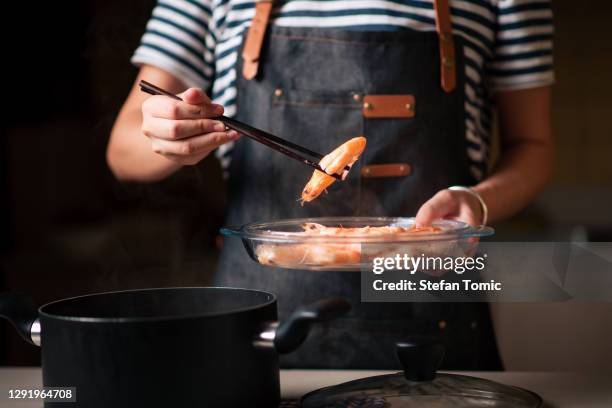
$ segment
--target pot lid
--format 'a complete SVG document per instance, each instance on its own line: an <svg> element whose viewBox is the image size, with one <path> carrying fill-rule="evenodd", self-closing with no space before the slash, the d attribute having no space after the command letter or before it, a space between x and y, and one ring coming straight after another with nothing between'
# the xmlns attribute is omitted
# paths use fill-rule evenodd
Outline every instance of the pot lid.
<svg viewBox="0 0 612 408"><path fill-rule="evenodd" d="M481 407L494 408L536 408L542 406L542 399L530 391L484 379L468 376L452 374L435 374L444 353L443 346L433 339L418 337L397 344L397 354L405 371L394 374L371 377L348 382L314 391L304 396L302 400L302 408L339 408L343 407L358 408L422 407L443 408Z"/></svg>

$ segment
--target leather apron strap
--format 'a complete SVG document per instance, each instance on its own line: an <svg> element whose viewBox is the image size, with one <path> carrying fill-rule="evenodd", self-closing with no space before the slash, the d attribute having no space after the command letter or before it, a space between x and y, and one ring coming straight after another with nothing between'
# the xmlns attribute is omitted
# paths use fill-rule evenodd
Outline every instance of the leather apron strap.
<svg viewBox="0 0 612 408"><path fill-rule="evenodd" d="M267 27L273 6L274 0L258 0L255 6L255 13L248 31L242 54L244 60L242 73L245 79L250 80L256 77L258 71L259 61Z"/></svg>
<svg viewBox="0 0 612 408"><path fill-rule="evenodd" d="M454 90L456 84L455 69L455 50L451 22L450 12L448 0L434 0L434 7L436 14L436 29L439 41L440 59L441 85L444 92L450 92Z"/></svg>
<svg viewBox="0 0 612 408"><path fill-rule="evenodd" d="M439 40L441 83L442 89L446 92L452 92L456 86L455 68L455 50L451 24L450 9L448 0L434 0L434 5L436 25L436 30ZM266 31L275 0L258 0L255 6L255 13L248 31L242 54L244 61L242 74L245 79L250 80L256 77L258 70L262 47Z"/></svg>

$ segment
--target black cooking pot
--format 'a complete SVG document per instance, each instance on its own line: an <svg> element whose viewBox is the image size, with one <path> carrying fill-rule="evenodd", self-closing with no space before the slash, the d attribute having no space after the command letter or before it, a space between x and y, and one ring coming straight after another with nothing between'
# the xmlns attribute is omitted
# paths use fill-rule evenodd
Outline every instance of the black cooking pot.
<svg viewBox="0 0 612 408"><path fill-rule="evenodd" d="M246 289L202 287L135 290L88 295L53 302L36 309L27 298L11 294L0 294L0 315L8 319L28 342L42 346L43 385L47 387L76 387L76 402L69 405L74 408L165 407L277 407L280 400L278 353L286 353L296 349L306 339L311 323L332 319L347 312L351 306L343 299L323 300L296 310L286 322L277 323L277 296L266 292ZM66 403L46 402L45 407L63 407Z"/></svg>

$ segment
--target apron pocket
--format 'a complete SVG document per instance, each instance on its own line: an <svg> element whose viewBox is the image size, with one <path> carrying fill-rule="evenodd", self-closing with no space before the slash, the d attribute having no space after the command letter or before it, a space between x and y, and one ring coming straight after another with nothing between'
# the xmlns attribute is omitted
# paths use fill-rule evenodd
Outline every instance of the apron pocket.
<svg viewBox="0 0 612 408"><path fill-rule="evenodd" d="M311 90L279 87L274 90L273 99L273 106L288 106L304 108L346 109L361 109L362 105L361 98L361 94L355 90L341 90L337 91L323 90Z"/></svg>

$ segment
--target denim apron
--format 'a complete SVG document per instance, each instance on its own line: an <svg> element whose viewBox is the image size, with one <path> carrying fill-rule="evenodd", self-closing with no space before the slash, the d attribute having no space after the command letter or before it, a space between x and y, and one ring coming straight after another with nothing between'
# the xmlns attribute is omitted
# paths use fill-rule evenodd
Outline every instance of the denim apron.
<svg viewBox="0 0 612 408"><path fill-rule="evenodd" d="M472 184L466 154L462 39L456 36L456 88L448 93L440 85L440 53L437 33L406 30L391 32L351 31L334 29L269 27L263 45L257 78L248 80L237 74L237 119L322 153L327 153L350 138L362 135L367 138L367 147L345 182L336 182L316 200L301 207L297 199L312 173L312 169L247 138L236 141L229 170L229 204L226 222L231 225L303 217L362 215L367 216L414 216L420 205L440 190L452 185ZM280 357L283 367L399 369L393 343L407 336L418 334L435 334L447 347L443 369L501 369L487 304L474 303L360 303L360 273L350 272L314 272L265 267L251 261L239 239L225 239L215 285L260 289L277 293L279 301L279 318L283 319L299 306L325 297L342 296L351 301L353 308L347 317L316 327L299 351ZM410 95L414 97L414 116L410 118L369 118L364 115L364 99L368 95L390 95ZM364 166L406 162L411 170L409 175L389 177L365 177ZM241 59L236 72L243 71Z"/></svg>

